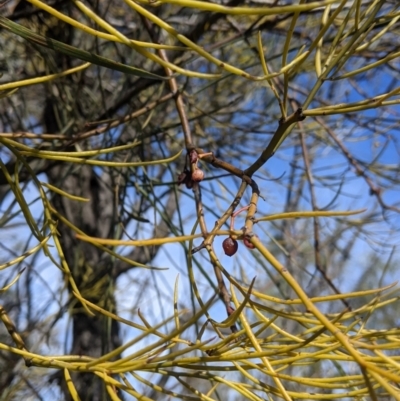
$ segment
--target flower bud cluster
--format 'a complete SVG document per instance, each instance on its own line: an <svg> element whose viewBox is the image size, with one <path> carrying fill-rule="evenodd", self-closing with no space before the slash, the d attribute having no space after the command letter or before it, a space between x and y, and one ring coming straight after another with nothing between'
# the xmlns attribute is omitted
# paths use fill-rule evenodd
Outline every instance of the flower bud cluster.
<svg viewBox="0 0 400 401"><path fill-rule="evenodd" d="M204 172L198 168L198 164L199 156L195 150L191 150L188 156L191 166L191 171L186 166L182 173L178 177L178 184L184 183L188 189L192 188L195 183L201 182L204 178Z"/></svg>

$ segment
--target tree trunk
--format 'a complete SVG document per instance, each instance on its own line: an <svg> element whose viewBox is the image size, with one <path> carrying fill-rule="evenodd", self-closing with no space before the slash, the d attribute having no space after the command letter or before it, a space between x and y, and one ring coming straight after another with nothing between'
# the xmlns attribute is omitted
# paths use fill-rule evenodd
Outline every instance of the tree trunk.
<svg viewBox="0 0 400 401"><path fill-rule="evenodd" d="M55 209L72 223L89 235L100 237L108 237L113 229L112 225L114 208L114 199L108 173L97 176L93 169L87 166L72 167L65 166L55 167L48 173L49 182L67 192L72 194L90 199L90 202L77 202L58 195L54 195L52 202ZM65 258L74 279L82 295L91 302L107 310L115 313L116 309L114 293L115 279L114 266L110 257L94 246L75 239L75 232L59 221L58 229ZM118 323L113 320L99 315L89 316L82 306L71 293L70 297L72 301L70 312L72 323L72 343L71 354L98 357L114 349L120 345L119 331ZM93 375L80 373L73 376L73 380L82 401L99 401L107 399L105 390L102 386L102 382ZM66 172L70 168L75 170L72 172Z"/></svg>

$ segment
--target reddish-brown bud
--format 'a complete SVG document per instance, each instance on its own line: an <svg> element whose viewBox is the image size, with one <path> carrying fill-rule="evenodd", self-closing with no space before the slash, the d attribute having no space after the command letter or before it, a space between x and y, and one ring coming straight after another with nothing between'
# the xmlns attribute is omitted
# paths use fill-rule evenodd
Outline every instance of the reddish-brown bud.
<svg viewBox="0 0 400 401"><path fill-rule="evenodd" d="M198 154L195 150L191 150L189 154L190 163L193 164L197 163L198 159Z"/></svg>
<svg viewBox="0 0 400 401"><path fill-rule="evenodd" d="M250 249L254 249L255 247L250 241L249 239L245 237L243 240L244 245L248 248Z"/></svg>
<svg viewBox="0 0 400 401"><path fill-rule="evenodd" d="M202 170L198 169L197 169L193 171L192 176L192 180L196 182L199 182L203 180L204 176L204 172Z"/></svg>
<svg viewBox="0 0 400 401"><path fill-rule="evenodd" d="M223 242L223 249L226 255L230 256L230 257L234 255L237 251L238 247L238 242L230 237L227 237Z"/></svg>

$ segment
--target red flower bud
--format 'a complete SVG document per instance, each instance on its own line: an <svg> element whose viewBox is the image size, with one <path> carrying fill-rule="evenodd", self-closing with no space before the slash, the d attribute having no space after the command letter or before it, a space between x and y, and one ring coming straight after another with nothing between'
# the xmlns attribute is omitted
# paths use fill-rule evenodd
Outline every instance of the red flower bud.
<svg viewBox="0 0 400 401"><path fill-rule="evenodd" d="M234 255L237 251L238 247L238 242L230 237L227 237L223 242L223 249L226 255L230 256L230 257Z"/></svg>
<svg viewBox="0 0 400 401"><path fill-rule="evenodd" d="M249 239L245 237L243 241L243 242L246 247L250 249L254 249L255 247L250 241Z"/></svg>

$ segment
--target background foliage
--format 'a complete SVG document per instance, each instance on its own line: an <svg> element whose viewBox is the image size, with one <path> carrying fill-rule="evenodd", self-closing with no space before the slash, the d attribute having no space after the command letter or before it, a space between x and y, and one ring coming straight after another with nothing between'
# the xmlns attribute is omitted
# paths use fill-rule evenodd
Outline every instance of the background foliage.
<svg viewBox="0 0 400 401"><path fill-rule="evenodd" d="M395 287L399 217L399 33L400 6L396 0L331 0L307 2L257 0L212 2L190 0L132 1L11 1L1 2L0 121L0 236L1 258L0 399L163 400L168 399L201 400L400 399L398 291ZM229 238L239 241L239 251L230 258L224 254L222 242ZM190 177L199 167L205 175L199 184Z"/></svg>

